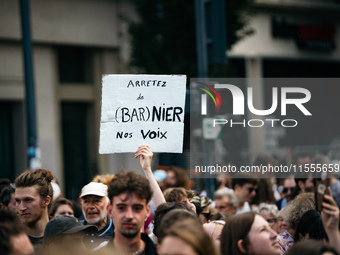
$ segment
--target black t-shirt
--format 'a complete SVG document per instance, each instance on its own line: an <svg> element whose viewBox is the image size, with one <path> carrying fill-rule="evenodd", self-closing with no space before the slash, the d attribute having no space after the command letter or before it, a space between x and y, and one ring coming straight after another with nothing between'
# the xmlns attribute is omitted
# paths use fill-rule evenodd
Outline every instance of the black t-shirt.
<svg viewBox="0 0 340 255"><path fill-rule="evenodd" d="M43 236L41 237L37 237L39 238L28 236L33 246L36 253L37 253L37 249L38 249L42 246L43 240Z"/></svg>
<svg viewBox="0 0 340 255"><path fill-rule="evenodd" d="M147 234L141 233L141 237L142 241L144 241L145 245L145 249L138 255L157 255L156 247L155 246L153 242L149 237ZM98 250L105 249L105 250L107 249L112 251L113 248L114 250L113 241L109 241L111 242L106 246ZM114 239L114 234L113 237L112 239Z"/></svg>

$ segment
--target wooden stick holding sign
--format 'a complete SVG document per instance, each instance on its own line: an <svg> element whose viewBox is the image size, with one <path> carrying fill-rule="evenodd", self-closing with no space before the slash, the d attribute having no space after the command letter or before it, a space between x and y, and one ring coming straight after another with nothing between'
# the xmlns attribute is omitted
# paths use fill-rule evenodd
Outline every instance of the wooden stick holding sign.
<svg viewBox="0 0 340 255"><path fill-rule="evenodd" d="M103 75L102 80L102 100L99 149L100 154L135 152L137 147L143 144L148 144L153 152L164 152L181 153L183 146L184 120L185 109L186 79L186 75Z"/></svg>

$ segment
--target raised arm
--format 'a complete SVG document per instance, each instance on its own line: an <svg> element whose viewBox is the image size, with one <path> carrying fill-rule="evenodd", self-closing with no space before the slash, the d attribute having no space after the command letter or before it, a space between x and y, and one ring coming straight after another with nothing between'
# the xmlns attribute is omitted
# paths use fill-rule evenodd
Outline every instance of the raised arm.
<svg viewBox="0 0 340 255"><path fill-rule="evenodd" d="M324 228L329 240L329 244L334 248L340 253L340 242L339 221L339 209L335 201L332 196L333 195L324 195L324 200L327 201L322 203L323 208L321 214L321 216Z"/></svg>
<svg viewBox="0 0 340 255"><path fill-rule="evenodd" d="M153 195L152 200L155 208L156 208L161 204L166 202L162 192L153 174L151 169L151 165L153 154L149 146L147 145L140 145L138 149L135 154L135 158L141 157L140 158L140 163L143 170L147 179L149 180L150 184L151 187L153 191Z"/></svg>

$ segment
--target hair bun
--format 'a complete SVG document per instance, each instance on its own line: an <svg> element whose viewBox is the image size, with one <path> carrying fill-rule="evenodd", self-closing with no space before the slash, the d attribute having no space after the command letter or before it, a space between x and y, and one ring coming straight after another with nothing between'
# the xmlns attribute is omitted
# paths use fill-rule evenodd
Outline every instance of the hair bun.
<svg viewBox="0 0 340 255"><path fill-rule="evenodd" d="M54 177L52 173L51 170L41 169L36 169L35 172L37 174L39 174L43 176L48 182L53 182L51 181L55 178Z"/></svg>

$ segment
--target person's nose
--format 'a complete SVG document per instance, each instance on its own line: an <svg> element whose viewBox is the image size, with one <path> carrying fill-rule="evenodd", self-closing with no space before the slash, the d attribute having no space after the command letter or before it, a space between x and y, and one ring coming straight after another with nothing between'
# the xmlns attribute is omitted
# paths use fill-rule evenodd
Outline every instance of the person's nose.
<svg viewBox="0 0 340 255"><path fill-rule="evenodd" d="M277 232L275 231L271 228L269 229L270 233L270 238L272 239L276 239L277 235Z"/></svg>
<svg viewBox="0 0 340 255"><path fill-rule="evenodd" d="M23 211L27 209L26 205L24 204L26 203L20 202L17 207L20 211Z"/></svg>
<svg viewBox="0 0 340 255"><path fill-rule="evenodd" d="M126 217L130 219L133 218L133 212L132 208L127 208L126 215Z"/></svg>
<svg viewBox="0 0 340 255"><path fill-rule="evenodd" d="M91 201L90 202L89 201L87 205L88 207L89 208L93 209L95 207L95 203Z"/></svg>

